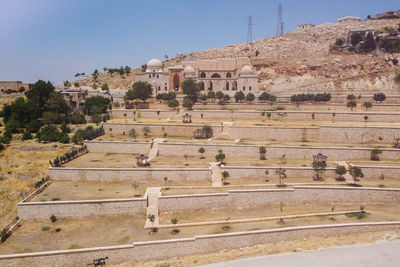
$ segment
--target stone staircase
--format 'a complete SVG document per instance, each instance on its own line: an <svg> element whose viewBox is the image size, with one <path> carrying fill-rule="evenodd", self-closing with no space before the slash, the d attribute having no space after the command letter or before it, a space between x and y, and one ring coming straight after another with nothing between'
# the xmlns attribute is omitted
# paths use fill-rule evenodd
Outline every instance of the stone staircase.
<svg viewBox="0 0 400 267"><path fill-rule="evenodd" d="M153 160L154 159L158 156L159 150L158 144L164 142L165 139L163 138L157 138L153 140L151 150L150 148L149 155L149 161Z"/></svg>
<svg viewBox="0 0 400 267"><path fill-rule="evenodd" d="M221 187L222 185L222 175L220 163L214 162L212 162L208 164L210 164L211 172L211 178L212 186L215 187Z"/></svg>
<svg viewBox="0 0 400 267"><path fill-rule="evenodd" d="M231 140L235 140L235 138L231 135L229 130L233 123L231 122L223 122L222 125L221 133L217 136L215 137L218 139Z"/></svg>
<svg viewBox="0 0 400 267"><path fill-rule="evenodd" d="M148 229L149 228L158 227L159 225L159 204L158 200L160 195L161 195L161 187L148 187L145 196L148 196L147 197L146 220L144 228ZM148 219L149 214L150 215L154 215L155 219L153 223Z"/></svg>

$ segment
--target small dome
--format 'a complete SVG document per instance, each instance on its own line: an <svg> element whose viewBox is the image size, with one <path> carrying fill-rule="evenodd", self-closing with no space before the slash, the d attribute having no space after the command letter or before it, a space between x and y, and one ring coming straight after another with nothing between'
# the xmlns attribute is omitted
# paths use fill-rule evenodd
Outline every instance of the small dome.
<svg viewBox="0 0 400 267"><path fill-rule="evenodd" d="M190 74L194 74L195 72L194 68L191 66L189 65L184 68L184 73Z"/></svg>
<svg viewBox="0 0 400 267"><path fill-rule="evenodd" d="M253 74L253 72L250 66L246 65L243 67L242 68L240 72L241 75L246 75Z"/></svg>
<svg viewBox="0 0 400 267"><path fill-rule="evenodd" d="M155 58L151 59L149 62L148 60L147 66L148 68L152 68L159 69L163 67L163 63L159 60Z"/></svg>

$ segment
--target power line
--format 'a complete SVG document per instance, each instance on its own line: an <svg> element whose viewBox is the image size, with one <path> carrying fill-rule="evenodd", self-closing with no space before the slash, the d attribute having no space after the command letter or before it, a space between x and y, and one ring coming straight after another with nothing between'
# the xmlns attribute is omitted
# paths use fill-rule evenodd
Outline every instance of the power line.
<svg viewBox="0 0 400 267"><path fill-rule="evenodd" d="M252 16L248 16L248 28L247 39L247 43L252 42L252 23L253 25L252 20Z"/></svg>
<svg viewBox="0 0 400 267"><path fill-rule="evenodd" d="M278 9L278 19L276 31L276 36L278 36L283 35L284 31L284 25L282 13L283 9L281 4L279 4Z"/></svg>

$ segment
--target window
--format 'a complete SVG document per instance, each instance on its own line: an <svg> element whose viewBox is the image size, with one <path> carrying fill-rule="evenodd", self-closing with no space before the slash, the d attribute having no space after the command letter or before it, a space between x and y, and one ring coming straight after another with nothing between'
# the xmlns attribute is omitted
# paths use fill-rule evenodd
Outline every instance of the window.
<svg viewBox="0 0 400 267"><path fill-rule="evenodd" d="M214 73L211 77L212 78L221 78L221 77L218 73Z"/></svg>
<svg viewBox="0 0 400 267"><path fill-rule="evenodd" d="M159 91L161 91L161 87L159 85L158 90Z"/></svg>
<svg viewBox="0 0 400 267"><path fill-rule="evenodd" d="M210 81L208 90L211 91L213 90L213 83Z"/></svg>
<svg viewBox="0 0 400 267"><path fill-rule="evenodd" d="M224 89L229 90L229 82L227 80L226 84L226 88Z"/></svg>
<svg viewBox="0 0 400 267"><path fill-rule="evenodd" d="M202 78L206 78L206 74L203 72L201 72L200 77Z"/></svg>
<svg viewBox="0 0 400 267"><path fill-rule="evenodd" d="M245 86L243 86L243 91L245 91Z"/></svg>
<svg viewBox="0 0 400 267"><path fill-rule="evenodd" d="M237 89L237 83L235 80L233 83L232 90L236 91Z"/></svg>
<svg viewBox="0 0 400 267"><path fill-rule="evenodd" d="M159 75L157 73L157 78L159 78Z"/></svg>
<svg viewBox="0 0 400 267"><path fill-rule="evenodd" d="M201 82L199 83L200 87L200 90L203 91L204 91L205 88L204 83L205 82Z"/></svg>
<svg viewBox="0 0 400 267"><path fill-rule="evenodd" d="M252 88L252 87L250 85L249 90L250 92Z"/></svg>
<svg viewBox="0 0 400 267"><path fill-rule="evenodd" d="M230 72L229 71L226 75L226 78L231 78L232 76Z"/></svg>
<svg viewBox="0 0 400 267"><path fill-rule="evenodd" d="M155 77L155 74L153 72L153 77Z"/></svg>
<svg viewBox="0 0 400 267"><path fill-rule="evenodd" d="M151 74L149 74L149 78L151 78Z"/></svg>

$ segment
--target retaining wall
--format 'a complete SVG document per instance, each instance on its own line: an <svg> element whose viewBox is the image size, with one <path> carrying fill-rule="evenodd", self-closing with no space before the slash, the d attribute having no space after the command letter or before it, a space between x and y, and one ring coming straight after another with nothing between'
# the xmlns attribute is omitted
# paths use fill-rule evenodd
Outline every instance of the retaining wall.
<svg viewBox="0 0 400 267"><path fill-rule="evenodd" d="M98 216L134 214L143 213L146 211L147 200L144 198L136 198L134 199L119 199L97 200L71 201L36 202L22 202L18 203L18 216L23 220L42 220L49 219L53 214L57 217L71 217L75 218L88 217L93 215Z"/></svg>
<svg viewBox="0 0 400 267"><path fill-rule="evenodd" d="M165 111L159 111L159 116L155 110L141 110L137 112L140 112L144 118L158 118L162 119L171 118L181 119L181 116L186 113L190 114L193 118L200 119L202 115L204 119L232 120L258 120L265 119L267 123L270 120L282 120L284 119L290 121L331 121L334 119L336 122L345 121L364 122L364 116L368 115L368 122L400 122L400 113L387 113L382 112L378 113L368 112L335 112L335 116L333 117L333 112L321 111L314 112L310 111L269 111L264 113L270 113L271 115L269 119L266 114L262 115L262 111L241 111L219 110L193 110L183 111L178 116L177 112ZM128 114L126 110L112 110L112 118L117 119L124 119L124 114ZM277 114L283 113L287 115L283 118ZM312 118L312 114L314 114L314 119Z"/></svg>
<svg viewBox="0 0 400 267"><path fill-rule="evenodd" d="M225 249L234 249L245 247L254 246L260 244L274 243L305 238L316 235L325 237L366 232L383 231L395 229L400 229L400 222L394 221L392 222L376 222L321 225L305 226L242 232L197 236L193 238L188 238L165 240L142 242L138 242L128 245L90 248L83 249L65 250L31 253L6 255L0 255L0 265L9 266L83 266L93 265L94 260L101 258L106 258L105 264L119 264L125 262L144 261L166 259L188 255L209 253L219 251Z"/></svg>
<svg viewBox="0 0 400 267"><path fill-rule="evenodd" d="M125 123L127 124L121 123L103 123L103 126L106 133L119 134L124 134L122 133L128 134L130 129L134 129L139 135L143 135L143 127L149 127L151 131L149 135L162 136L165 132L169 136L178 136L193 137L193 131L202 127L204 125L187 124L189 125L177 124L139 124L137 123L133 124ZM221 126L212 126L214 136L219 134L221 131ZM112 127L112 131L108 130Z"/></svg>
<svg viewBox="0 0 400 267"><path fill-rule="evenodd" d="M368 126L333 126L299 127L265 126L252 126L248 127L240 126L229 126L228 131L233 138L238 139L242 139L264 141L286 141L297 142L306 140L311 142L348 143L393 143L394 138L400 136L400 127ZM137 131L141 133L143 128L147 126L151 128L151 135L155 135L159 136L163 135L162 127L169 136L178 136L193 137L193 131L203 126L199 125L192 125L146 124L131 124L109 123L104 123L105 132L110 132L108 128L112 128L112 133L118 134L127 133L133 128ZM221 131L221 126L212 126L214 132L214 136L218 136Z"/></svg>
<svg viewBox="0 0 400 267"><path fill-rule="evenodd" d="M95 141L85 140L84 143L87 147L88 151L94 153L121 153L144 154L148 154L150 150L151 146L151 142L137 142L115 141Z"/></svg>
<svg viewBox="0 0 400 267"><path fill-rule="evenodd" d="M211 170L208 168L62 168L56 168L52 167L48 169L50 177L54 180L69 180L106 181L148 181L155 180L163 182L163 178L167 176L170 181L186 181L193 182L209 180L211 179Z"/></svg>
<svg viewBox="0 0 400 267"><path fill-rule="evenodd" d="M312 203L319 203L324 205L347 204L355 204L355 205L372 203L377 204L392 204L400 202L400 189L363 188L343 187L309 186L296 186L292 189L262 189L240 190L229 190L228 193L219 193L163 196L159 197L159 209L161 212L172 211L196 210L203 209L220 209L228 207L241 207L271 205L277 205L282 202L286 204Z"/></svg>

